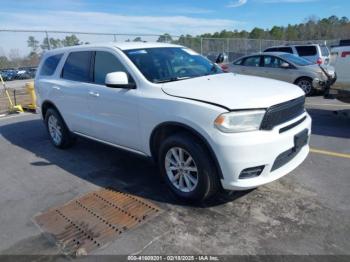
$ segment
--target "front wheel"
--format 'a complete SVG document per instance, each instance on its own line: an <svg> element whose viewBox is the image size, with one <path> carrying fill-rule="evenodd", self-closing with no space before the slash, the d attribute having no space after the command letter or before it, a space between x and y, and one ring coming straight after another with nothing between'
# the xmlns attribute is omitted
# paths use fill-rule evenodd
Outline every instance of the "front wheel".
<svg viewBox="0 0 350 262"><path fill-rule="evenodd" d="M313 83L312 85L312 80L308 78L303 78L299 79L296 83L296 85L297 85L304 91L306 96L309 96L313 94L314 92Z"/></svg>
<svg viewBox="0 0 350 262"><path fill-rule="evenodd" d="M159 167L162 175L173 192L179 197L185 200L192 200L201 201L206 199L215 194L218 190L218 186L219 180L217 176L216 169L210 156L205 147L204 147L194 138L184 133L185 134L177 134L169 137L161 144L159 158Z"/></svg>

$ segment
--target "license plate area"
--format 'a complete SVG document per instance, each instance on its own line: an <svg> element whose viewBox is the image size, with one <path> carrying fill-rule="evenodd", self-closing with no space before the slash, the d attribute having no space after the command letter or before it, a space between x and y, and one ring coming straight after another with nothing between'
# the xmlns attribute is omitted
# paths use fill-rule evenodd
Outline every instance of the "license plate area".
<svg viewBox="0 0 350 262"><path fill-rule="evenodd" d="M293 151L297 151L301 150L302 147L306 145L309 137L308 134L308 129L306 129L302 131L294 136L294 146Z"/></svg>

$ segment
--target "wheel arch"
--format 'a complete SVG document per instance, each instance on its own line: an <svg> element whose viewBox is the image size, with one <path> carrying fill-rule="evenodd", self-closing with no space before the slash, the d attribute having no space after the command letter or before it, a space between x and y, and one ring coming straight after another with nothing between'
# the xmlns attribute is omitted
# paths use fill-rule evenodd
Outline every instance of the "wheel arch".
<svg viewBox="0 0 350 262"><path fill-rule="evenodd" d="M41 110L42 118L45 119L45 116L48 109L51 108L55 109L60 115L62 118L62 116L57 108L53 102L49 100L45 100L42 104L41 106Z"/></svg>
<svg viewBox="0 0 350 262"><path fill-rule="evenodd" d="M298 81L302 79L306 79L310 80L311 84L313 81L312 77L308 76L301 76L297 78L294 82L294 84L297 84Z"/></svg>
<svg viewBox="0 0 350 262"><path fill-rule="evenodd" d="M53 102L49 100L46 100L42 103L41 108L42 119L46 120L45 119L46 113L48 109L53 108L59 115L62 119L64 123L68 129L69 130L68 126L61 113Z"/></svg>
<svg viewBox="0 0 350 262"><path fill-rule="evenodd" d="M203 143L213 161L214 161L215 167L219 178L223 179L223 175L217 158L212 148L209 143L203 135L193 128L185 124L177 122L173 122L164 122L156 126L153 130L151 134L149 144L152 158L156 163L158 160L158 153L157 148L159 148L161 141L171 134L182 132L186 133L196 138Z"/></svg>

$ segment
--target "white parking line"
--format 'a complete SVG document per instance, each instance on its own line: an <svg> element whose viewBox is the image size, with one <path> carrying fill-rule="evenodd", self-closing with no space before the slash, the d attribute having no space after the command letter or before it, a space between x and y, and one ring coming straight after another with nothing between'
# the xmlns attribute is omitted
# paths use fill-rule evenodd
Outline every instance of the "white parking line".
<svg viewBox="0 0 350 262"><path fill-rule="evenodd" d="M23 113L13 114L4 114L0 115L0 121L3 120L9 119L12 118L25 116L33 114L34 113L30 113L24 112Z"/></svg>

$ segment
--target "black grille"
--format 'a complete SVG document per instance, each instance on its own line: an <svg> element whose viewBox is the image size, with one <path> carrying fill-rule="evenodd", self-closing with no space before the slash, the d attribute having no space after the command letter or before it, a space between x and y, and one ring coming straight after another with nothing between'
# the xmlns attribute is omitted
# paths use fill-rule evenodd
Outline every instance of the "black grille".
<svg viewBox="0 0 350 262"><path fill-rule="evenodd" d="M277 105L271 106L273 107L268 108L261 125L260 129L263 130L271 130L276 126L291 120L305 112L304 106L305 104L305 98L303 95L302 97L286 102Z"/></svg>
<svg viewBox="0 0 350 262"><path fill-rule="evenodd" d="M290 161L298 154L300 150L299 151L295 151L294 148L292 148L280 154L276 159L271 169L271 172L274 171L279 168L286 164Z"/></svg>

